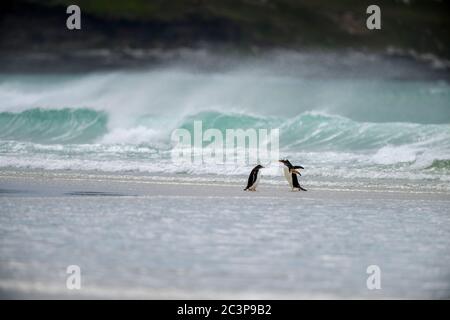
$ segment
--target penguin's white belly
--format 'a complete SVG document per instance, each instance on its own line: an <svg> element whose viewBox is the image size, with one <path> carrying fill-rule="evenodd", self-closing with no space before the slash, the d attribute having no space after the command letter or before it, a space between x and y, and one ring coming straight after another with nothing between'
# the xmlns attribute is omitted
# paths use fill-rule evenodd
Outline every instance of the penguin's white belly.
<svg viewBox="0 0 450 320"><path fill-rule="evenodd" d="M284 173L285 177L289 184L292 189L293 187L292 174L290 172L288 168L283 168Z"/></svg>
<svg viewBox="0 0 450 320"><path fill-rule="evenodd" d="M254 183L251 187L251 189L254 189L252 190L256 189L257 185L258 186L260 180L261 174L258 170L257 177Z"/></svg>
<svg viewBox="0 0 450 320"><path fill-rule="evenodd" d="M257 178L255 182L255 188L259 183L260 180L261 174L258 170Z"/></svg>

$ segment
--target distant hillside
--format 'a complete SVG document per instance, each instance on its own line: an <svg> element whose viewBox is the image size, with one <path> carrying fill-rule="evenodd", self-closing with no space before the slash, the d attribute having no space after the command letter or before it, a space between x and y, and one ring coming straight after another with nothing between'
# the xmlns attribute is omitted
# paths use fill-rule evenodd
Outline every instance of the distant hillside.
<svg viewBox="0 0 450 320"><path fill-rule="evenodd" d="M353 0L203 0L100 0L96 1L90 0L7 0L1 2L1 26L0 47L2 54L14 54L18 52L54 52L65 53L87 49L159 48L164 49L184 47L218 46L227 50L247 51L256 48L323 49L334 49L351 48L372 51L383 51L390 47L422 53L430 53L448 59L450 55L450 20L448 16L448 1L415 0L393 1L381 0L377 1ZM82 31L70 31L65 28L66 8L70 4L78 4L82 10ZM382 9L382 30L369 31L366 27L366 7L374 2Z"/></svg>

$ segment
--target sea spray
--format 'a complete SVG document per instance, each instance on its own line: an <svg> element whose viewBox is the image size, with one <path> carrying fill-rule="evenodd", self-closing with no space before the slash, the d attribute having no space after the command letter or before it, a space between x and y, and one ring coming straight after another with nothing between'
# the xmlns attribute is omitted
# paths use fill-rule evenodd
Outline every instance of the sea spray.
<svg viewBox="0 0 450 320"><path fill-rule="evenodd" d="M257 130L279 128L280 138L279 143L280 157L295 159L306 166L305 177L337 177L379 179L426 179L447 182L450 174L447 164L450 157L450 87L447 81L420 65L383 57L362 54L334 55L312 55L282 52L262 59L229 59L226 65L199 67L200 61L209 61L211 57L206 55L192 63L175 63L137 71L124 70L85 74L0 75L0 167L116 171L132 171L150 173L188 173L192 176L206 174L233 176L248 174L251 165L238 165L233 168L202 163L178 165L171 162L171 132L182 127L193 134L194 121L202 121L204 130L213 129L225 136L227 129ZM265 170L277 176L276 170Z"/></svg>

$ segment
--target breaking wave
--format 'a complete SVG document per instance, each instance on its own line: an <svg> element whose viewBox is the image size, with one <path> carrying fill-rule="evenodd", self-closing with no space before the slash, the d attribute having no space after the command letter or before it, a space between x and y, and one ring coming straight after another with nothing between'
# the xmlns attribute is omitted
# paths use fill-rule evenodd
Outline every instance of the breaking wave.
<svg viewBox="0 0 450 320"><path fill-rule="evenodd" d="M44 143L88 143L105 134L107 130L107 115L103 112L99 112L88 109L56 109L50 110L35 108L18 113L6 112L0 113L0 140L6 140L29 141Z"/></svg>
<svg viewBox="0 0 450 320"><path fill-rule="evenodd" d="M379 76L367 77L364 73L354 77L346 77L335 64L335 57L284 57L252 63L233 62L223 70L208 71L178 66L164 66L139 72L124 71L71 75L0 75L0 167L121 171L132 171L230 175L247 174L250 165L234 168L200 165L177 166L170 161L171 133L178 128L192 130L194 121L202 121L203 129L214 128L224 132L228 129L280 129L280 156L289 158L309 168L305 173L320 176L334 175L350 177L362 177L432 179L448 180L450 176L450 87L446 81L424 77L408 78L411 67L403 64L399 71L392 61L378 65L375 59L370 70L379 75L389 73L387 77ZM368 60L364 58L363 64L348 68L361 71Z"/></svg>
<svg viewBox="0 0 450 320"><path fill-rule="evenodd" d="M207 111L185 116L175 121L158 116L144 115L128 121L129 125L112 127L108 122L108 113L85 108L77 109L42 109L36 108L17 113L7 112L0 113L0 140L24 141L51 144L87 144L91 143L122 144L147 144L152 145L158 142L169 143L171 132L177 128L186 128L192 132L193 121L201 121L203 129L214 128L224 132L228 129L280 129L281 147L291 150L330 150L339 151L380 149L380 151L392 151L384 148L399 146L411 148L415 147L420 148L434 147L444 150L450 148L450 124L381 123L357 122L344 117L317 112L306 112L291 118L265 117L240 113L223 113L215 111ZM172 126L167 125L172 121Z"/></svg>
<svg viewBox="0 0 450 320"><path fill-rule="evenodd" d="M112 171L133 170L149 172L246 174L247 167L220 170L205 166L177 166L170 162L170 133L177 128L185 128L192 131L193 121L202 121L203 129L214 128L224 131L228 129L280 129L280 153L284 156L308 163L312 173L325 174L324 168L331 168L345 176L360 171L360 176L370 175L360 170L371 167L380 174L381 167L386 174L382 177L398 176L400 171L425 170L429 173L450 175L450 124L379 123L357 122L344 117L315 112L306 112L291 118L271 117L210 111L184 116L176 121L147 115L128 121L128 126L111 126L107 112L89 109L32 109L17 113L6 112L0 113L0 167L21 167L55 169L98 170ZM342 168L346 168L346 173L342 173Z"/></svg>

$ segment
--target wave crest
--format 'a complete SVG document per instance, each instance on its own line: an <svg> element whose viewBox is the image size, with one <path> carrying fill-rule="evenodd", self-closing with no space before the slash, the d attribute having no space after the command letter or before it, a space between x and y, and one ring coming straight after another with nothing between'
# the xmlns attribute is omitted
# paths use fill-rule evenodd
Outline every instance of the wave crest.
<svg viewBox="0 0 450 320"><path fill-rule="evenodd" d="M305 112L291 118L269 117L239 113L208 111L176 117L166 117L147 115L124 117L123 122L108 123L108 113L85 108L73 109L45 109L35 108L18 113L4 112L0 113L0 139L45 143L95 143L114 144L164 144L169 145L171 132L178 128L185 128L193 132L193 121L202 121L203 129L213 128L221 130L224 134L227 129L280 129L280 147L289 150L361 151L403 146L404 148L415 149L437 148L450 151L450 125L446 124L382 123L359 122L340 116L316 112Z"/></svg>
<svg viewBox="0 0 450 320"><path fill-rule="evenodd" d="M12 156L8 165L13 165L18 154L33 157L44 152L49 155L65 161L68 155L92 160L116 158L128 162L131 158L146 162L151 155L152 161L167 160L171 146L170 139L171 132L178 128L193 130L193 121L202 121L204 130L211 128L220 129L224 134L227 129L280 129L280 155L314 164L349 167L372 166L379 168L406 166L412 169L446 174L450 169L450 124L377 123L359 122L344 117L315 112L304 112L293 118L270 117L238 113L226 113L215 111L207 111L168 119L160 116L143 115L134 119L130 116L121 123L110 124L108 113L85 108L75 109L42 109L36 108L17 113L4 112L0 114L0 154ZM140 150L153 150L149 154L135 151ZM202 173L205 169L198 168Z"/></svg>
<svg viewBox="0 0 450 320"><path fill-rule="evenodd" d="M107 126L108 118L106 113L84 108L76 109L46 109L34 108L17 113L5 112L0 112L0 140L10 140L27 141L45 143L88 143L93 141L107 132Z"/></svg>

